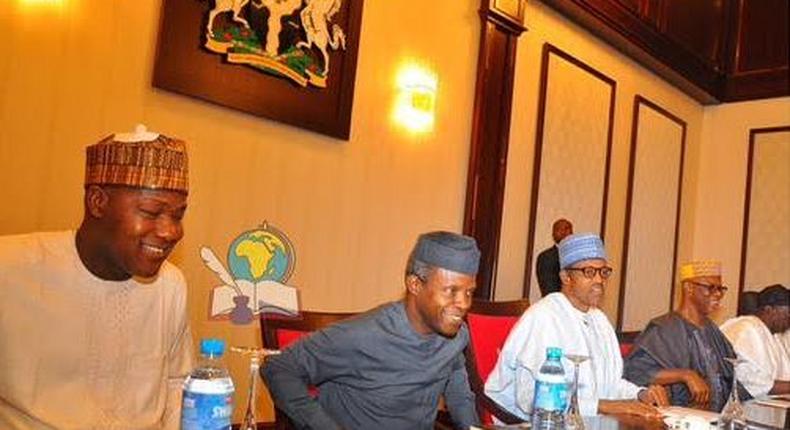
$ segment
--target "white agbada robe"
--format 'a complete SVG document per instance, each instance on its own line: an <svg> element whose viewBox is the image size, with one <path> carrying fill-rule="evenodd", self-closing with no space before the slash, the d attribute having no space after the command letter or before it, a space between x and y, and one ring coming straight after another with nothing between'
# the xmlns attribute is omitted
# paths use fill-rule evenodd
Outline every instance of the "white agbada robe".
<svg viewBox="0 0 790 430"><path fill-rule="evenodd" d="M76 250L74 231L0 237L0 430L49 430L53 429L108 430L178 429L182 383L192 364L192 343L186 310L186 287L183 276L175 266L165 262L156 278L151 280L104 281L91 274L83 265Z"/></svg>
<svg viewBox="0 0 790 430"><path fill-rule="evenodd" d="M746 361L738 365L737 370L738 379L753 397L757 397L767 395L776 380L790 381L790 360L781 345L763 322L757 316L742 316L728 320L719 327L731 343L739 357Z"/></svg>
<svg viewBox="0 0 790 430"><path fill-rule="evenodd" d="M591 359L581 364L579 372L579 404L581 414L587 416L597 415L599 400L627 400L636 399L641 388L623 378L623 362L614 329L604 313L594 307L585 313L575 308L563 293L557 292L548 295L529 308L519 320L510 333L499 356L497 364L485 383L485 392L502 406L523 419L527 419L531 413L534 393L535 377L545 360L547 347L560 347L564 354L588 355ZM562 361L567 381L572 382L574 365L564 357Z"/></svg>
<svg viewBox="0 0 790 430"><path fill-rule="evenodd" d="M774 336L778 343L782 348L785 355L790 361L790 328L781 333L775 333Z"/></svg>

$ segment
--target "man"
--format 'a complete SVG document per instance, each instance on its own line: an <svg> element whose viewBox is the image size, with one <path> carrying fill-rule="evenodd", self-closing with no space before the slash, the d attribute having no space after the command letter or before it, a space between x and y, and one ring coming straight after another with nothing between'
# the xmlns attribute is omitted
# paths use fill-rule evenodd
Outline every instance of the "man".
<svg viewBox="0 0 790 430"><path fill-rule="evenodd" d="M732 365L724 358L734 358L735 354L730 343L713 322L709 319L709 315L719 309L727 287L722 285L721 266L718 261L697 261L682 265L680 270L681 300L679 309L652 320L636 340L632 352L625 362L625 377L636 384L660 384L669 386L672 404L719 411L724 405L731 390L733 376Z"/></svg>
<svg viewBox="0 0 790 430"><path fill-rule="evenodd" d="M747 291L741 293L740 298L738 302L737 315L740 316L753 315L756 313L758 300L758 293L753 291Z"/></svg>
<svg viewBox="0 0 790 430"><path fill-rule="evenodd" d="M661 387L643 388L622 379L622 360L614 330L604 313L597 308L602 298L606 282L613 271L608 265L602 241L596 234L578 234L567 237L558 244L562 290L548 295L529 308L515 325L504 345L495 368L485 384L485 393L512 413L526 420L532 412L536 374L545 360L547 347L560 347L565 355L570 354L586 356L590 358L579 366L579 400L580 414L588 416L603 414L630 414L657 418L661 415L653 405L664 405L667 401ZM567 380L572 380L574 370L571 361L563 360Z"/></svg>
<svg viewBox="0 0 790 430"><path fill-rule="evenodd" d="M77 231L24 234L0 238L0 415L1 429L178 429L181 385L191 366L192 346L186 311L186 288L183 275L165 260L183 234L181 221L186 209L187 187L187 158L184 142L139 129L134 133L112 135L87 148L83 220Z"/></svg>
<svg viewBox="0 0 790 430"><path fill-rule="evenodd" d="M561 285L559 274L560 268L557 244L564 238L573 233L573 227L570 221L563 219L557 219L552 226L552 236L555 244L539 254L536 263L536 273L538 282L542 297L554 292L560 291Z"/></svg>
<svg viewBox="0 0 790 430"><path fill-rule="evenodd" d="M282 354L269 359L261 371L276 404L301 428L320 430L344 429L349 430L427 430L433 428L440 396L444 396L445 403L458 429L466 429L478 422L473 394L469 387L463 352L470 338L463 319L471 304L480 254L474 239L449 232L432 232L420 236L408 260L405 275L406 294L404 300L384 305L359 317L344 321L317 332L285 349ZM317 400L308 395L308 384L319 388Z"/></svg>
<svg viewBox="0 0 790 430"><path fill-rule="evenodd" d="M753 397L763 396L767 394L790 394L790 359L772 333L783 333L790 328L790 291L778 284L764 289L757 294L757 309L754 315L737 317L727 321L721 326L721 330L732 344L739 358L746 361L739 364L737 371L740 382Z"/></svg>

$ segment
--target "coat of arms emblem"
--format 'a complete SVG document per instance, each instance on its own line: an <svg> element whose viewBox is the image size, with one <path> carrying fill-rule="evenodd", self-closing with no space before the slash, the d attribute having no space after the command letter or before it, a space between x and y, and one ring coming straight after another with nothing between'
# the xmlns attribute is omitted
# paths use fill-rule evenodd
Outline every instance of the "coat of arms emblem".
<svg viewBox="0 0 790 430"><path fill-rule="evenodd" d="M208 12L204 46L211 51L225 56L228 62L247 65L267 73L286 78L303 87L310 85L321 88L326 88L330 62L329 50L345 49L346 33L333 19L342 6L341 0L214 0L214 8Z"/></svg>

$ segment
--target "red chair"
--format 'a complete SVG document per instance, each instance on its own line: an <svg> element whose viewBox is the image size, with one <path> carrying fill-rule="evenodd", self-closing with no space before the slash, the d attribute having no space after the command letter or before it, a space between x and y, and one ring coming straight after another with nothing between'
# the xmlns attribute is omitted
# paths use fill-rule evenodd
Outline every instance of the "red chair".
<svg viewBox="0 0 790 430"><path fill-rule="evenodd" d="M618 332L617 334L621 356L625 359L632 351L634 346L634 342L640 333L638 330L633 332Z"/></svg>
<svg viewBox="0 0 790 430"><path fill-rule="evenodd" d="M470 343L465 352L467 370L472 390L475 394L478 412L483 424L493 424L492 416L507 424L521 423L523 420L504 409L484 393L484 387L485 381L490 373L495 367L500 351L512 328L529 305L528 299L500 302L474 301L470 310L467 314L466 319L470 334Z"/></svg>
<svg viewBox="0 0 790 430"><path fill-rule="evenodd" d="M321 329L334 323L356 315L356 313L337 313L302 311L298 317L284 317L272 315L262 315L260 320L263 344L264 348L271 349L281 349L314 331ZM275 406L275 430L290 430L296 428L287 416ZM310 393L316 395L318 390L311 387Z"/></svg>

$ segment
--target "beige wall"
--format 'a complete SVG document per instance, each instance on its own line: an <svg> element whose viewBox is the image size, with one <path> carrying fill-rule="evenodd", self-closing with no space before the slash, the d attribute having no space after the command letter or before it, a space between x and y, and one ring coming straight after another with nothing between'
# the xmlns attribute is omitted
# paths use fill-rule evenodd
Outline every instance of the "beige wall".
<svg viewBox="0 0 790 430"><path fill-rule="evenodd" d="M500 258L496 296L499 300L519 297L522 290L529 220L529 210L537 117L540 63L543 44L548 42L567 52L613 79L617 82L609 190L605 240L611 263L616 270L609 282L602 308L613 323L616 319L625 213L631 129L634 95L640 94L668 110L688 123L686 170L691 173L684 179L680 234L680 257L690 249L691 222L687 221L693 219L694 180L704 107L609 46L605 45L540 2L527 2L526 25L529 30L519 39L512 120ZM536 237L536 241L548 239Z"/></svg>
<svg viewBox="0 0 790 430"><path fill-rule="evenodd" d="M209 291L218 281L201 263L197 248L206 244L222 255L237 234L267 220L289 234L297 253L297 267L289 283L299 288L304 309L363 310L385 300L397 299L402 292L402 272L408 250L419 232L437 228L460 230L462 222L480 22L475 2L439 1L427 8L422 1L366 1L364 7L350 141L345 142L151 88L150 84L159 19L160 1L94 0L65 0L62 11L18 8L19 0L0 1L0 26L6 35L0 49L0 178L6 186L0 187L0 234L76 227L81 215L82 148L111 132L129 130L138 122L188 141L191 158L191 194L185 236L174 257L189 281L189 303L195 337L221 336L232 344L259 345L258 325L245 327L207 321ZM389 121L397 68L414 59L439 75L434 133L415 137L397 128ZM243 361L230 357L231 370L241 393L247 385ZM442 27L431 27L437 14L441 14ZM263 418L272 418L265 399Z"/></svg>
<svg viewBox="0 0 790 430"><path fill-rule="evenodd" d="M696 258L719 258L723 264L723 282L737 290L740 273L741 248L750 129L790 125L790 97L760 101L729 104L706 108L700 154L700 165L697 174L697 211L699 215L694 221L694 237L692 254ZM737 308L735 294L731 291L725 301L725 308L719 319L733 315Z"/></svg>
<svg viewBox="0 0 790 430"><path fill-rule="evenodd" d="M446 0L429 3L413 0L365 2L350 141L344 142L151 88L150 84L160 1L64 0L62 11L21 9L14 0L0 2L0 25L5 31L0 50L0 181L0 234L75 227L81 215L82 148L111 132L129 130L137 121L190 142L192 170L190 206L186 221L186 235L173 259L184 270L190 285L190 312L196 337L221 336L232 344L259 345L259 328L207 321L209 289L218 282L199 260L198 247L206 244L222 255L235 235L266 220L288 233L296 246L297 266L290 283L300 288L304 309L360 310L400 296L403 263L416 234L432 228L461 229L479 33L478 2ZM739 235L740 225L748 132L742 140L737 134L749 127L787 123L788 99L704 110L700 105L537 2L527 2L527 31L519 40L517 69L497 299L519 297L523 280L541 47L548 40L618 81L606 240L614 267L619 267L623 231L629 144L633 98L639 92L689 123L681 224L680 259L695 254L711 256L722 250L726 267L738 267ZM430 135L412 136L396 128L389 120L396 70L407 61L417 60L438 74L436 128ZM231 370L240 393L247 387L244 362L230 356ZM615 319L618 277L611 281L604 310ZM264 394L261 418L271 419L270 402ZM728 269L727 281L733 284L738 274Z"/></svg>

